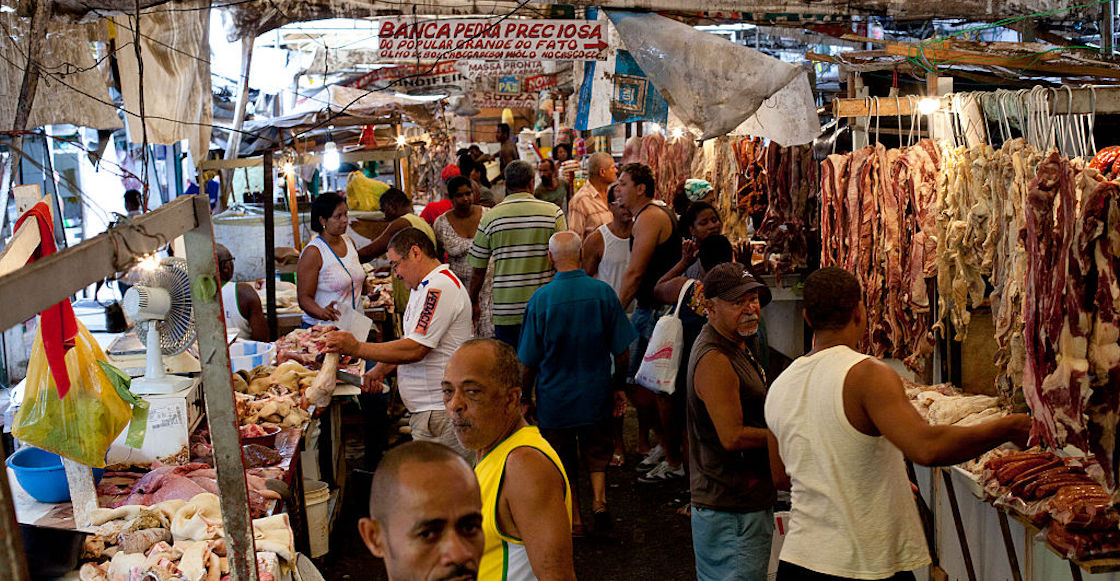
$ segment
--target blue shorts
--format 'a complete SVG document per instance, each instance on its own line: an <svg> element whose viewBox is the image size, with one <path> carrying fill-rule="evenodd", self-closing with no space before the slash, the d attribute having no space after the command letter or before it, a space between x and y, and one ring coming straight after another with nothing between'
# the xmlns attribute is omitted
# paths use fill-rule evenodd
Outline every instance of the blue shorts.
<svg viewBox="0 0 1120 581"><path fill-rule="evenodd" d="M698 581L767 581L774 524L773 511L769 509L746 513L725 512L695 507L691 511L691 523L693 543Z"/></svg>
<svg viewBox="0 0 1120 581"><path fill-rule="evenodd" d="M630 367L627 376L631 378L635 376L640 366L650 339L652 335L656 322L655 312L650 309L637 308L631 316L631 322L638 333L638 337L630 349Z"/></svg>

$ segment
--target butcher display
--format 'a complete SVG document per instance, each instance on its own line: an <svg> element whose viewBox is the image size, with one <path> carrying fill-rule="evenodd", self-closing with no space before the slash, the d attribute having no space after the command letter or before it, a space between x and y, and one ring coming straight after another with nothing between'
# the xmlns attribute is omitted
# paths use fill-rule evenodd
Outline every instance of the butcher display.
<svg viewBox="0 0 1120 581"><path fill-rule="evenodd" d="M186 465L158 467L146 473L118 472L108 473L112 478L104 480L98 485L97 491L102 503L112 508L129 505L149 506L172 500L189 500L199 494L208 492L218 494L217 476L215 470L206 464L194 462ZM278 494L267 487L265 479L247 473L250 513L255 517L265 516L271 501L281 498Z"/></svg>
<svg viewBox="0 0 1120 581"><path fill-rule="evenodd" d="M78 578L84 581L126 581L148 579L216 580L226 578L231 568L229 560L238 556L228 554L218 496L204 492L187 499L162 502L152 506L128 505L110 509L105 508L94 510L88 538L83 548L82 558L85 562L78 571ZM252 524L258 574L261 581L273 581L288 577L295 563L294 537L287 514L255 519Z"/></svg>
<svg viewBox="0 0 1120 581"><path fill-rule="evenodd" d="M765 185L767 205L763 218L753 238L765 242L764 259L768 271L780 276L808 266L808 242L807 235L810 224L809 215L818 214L819 184L817 164L813 160L813 150L811 145L782 147L772 142L765 149L764 163Z"/></svg>
<svg viewBox="0 0 1120 581"><path fill-rule="evenodd" d="M317 370L322 364L326 355L324 348L324 337L327 333L339 330L338 328L330 325L316 325L307 329L296 329L276 341L277 353L277 363L283 363L287 361L295 361L308 368ZM353 360L348 356L342 356L340 365L348 365Z"/></svg>
<svg viewBox="0 0 1120 581"><path fill-rule="evenodd" d="M688 178L692 177L691 172L694 154L696 149L691 136L686 134L668 139L659 132L653 132L642 137L638 161L649 166L655 179L655 198L669 204Z"/></svg>

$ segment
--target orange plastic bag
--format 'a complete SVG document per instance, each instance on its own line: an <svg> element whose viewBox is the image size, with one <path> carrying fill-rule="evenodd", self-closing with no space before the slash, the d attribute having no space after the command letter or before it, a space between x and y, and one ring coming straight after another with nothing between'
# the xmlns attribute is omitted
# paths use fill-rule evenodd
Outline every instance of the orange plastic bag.
<svg viewBox="0 0 1120 581"><path fill-rule="evenodd" d="M26 443L92 467L104 467L106 452L111 444L129 423L132 416L131 406L122 399L113 383L98 362L107 360L104 352L86 328L78 320L74 347L65 353L65 366L71 382L71 389L65 398L60 398L57 387L49 369L42 339L42 330L37 331L28 367L27 386L23 401L14 419L12 435Z"/></svg>

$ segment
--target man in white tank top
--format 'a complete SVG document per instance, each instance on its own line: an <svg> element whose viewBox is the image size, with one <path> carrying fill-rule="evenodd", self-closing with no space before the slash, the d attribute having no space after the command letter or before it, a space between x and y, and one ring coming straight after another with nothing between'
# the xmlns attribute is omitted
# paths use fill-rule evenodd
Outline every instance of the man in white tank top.
<svg viewBox="0 0 1120 581"><path fill-rule="evenodd" d="M238 339L248 339L265 342L270 341L269 330L260 298L251 284L231 282L234 275L234 258L226 246L215 243L215 250L218 263L219 280L222 287L222 299L227 328L238 330Z"/></svg>
<svg viewBox="0 0 1120 581"><path fill-rule="evenodd" d="M629 263L630 251L629 239L631 234L632 216L628 210L620 205L614 195L614 185L608 189L608 203L613 221L601 225L589 234L583 243L583 254L582 265L585 272L590 276L607 283L614 289L616 294L620 292L626 269ZM632 310L633 300L627 307L628 312Z"/></svg>
<svg viewBox="0 0 1120 581"><path fill-rule="evenodd" d="M771 466L777 486L790 485L792 506L789 527L780 556L777 581L856 579L914 579L911 571L931 562L904 464L904 457L922 465L950 465L972 458L1008 440L1025 446L1031 425L1028 415L1015 414L969 427L927 425L910 403L897 373L881 361L855 351L867 328L859 283L850 273L838 268L824 268L807 277L803 291L804 317L814 332L814 349L796 361L772 383L765 404L765 419L771 431Z"/></svg>

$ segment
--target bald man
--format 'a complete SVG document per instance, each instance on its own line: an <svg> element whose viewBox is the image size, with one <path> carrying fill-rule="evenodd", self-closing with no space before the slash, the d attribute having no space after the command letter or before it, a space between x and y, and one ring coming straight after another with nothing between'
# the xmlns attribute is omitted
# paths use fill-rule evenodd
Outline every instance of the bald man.
<svg viewBox="0 0 1120 581"><path fill-rule="evenodd" d="M268 327L260 297L251 284L243 282L239 283L233 282L235 260L228 248L221 244L215 244L215 248L220 282L222 286L222 300L227 329L237 329L238 338L264 342L271 341Z"/></svg>
<svg viewBox="0 0 1120 581"><path fill-rule="evenodd" d="M625 410L625 373L628 367L628 347L638 337L611 285L588 276L582 269L581 242L576 232L566 231L552 235L549 242L549 257L557 272L552 281L536 291L527 306L518 355L525 368L524 387L525 403L531 404L532 387L536 381L536 411L541 432L557 451L570 478L576 479L581 462L589 473L594 497L591 508L597 532L603 532L611 527L605 494L605 472L614 449L610 420L615 409ZM578 494L573 497L573 529L578 533L584 527Z"/></svg>
<svg viewBox="0 0 1120 581"><path fill-rule="evenodd" d="M390 581L476 580L485 541L480 490L478 482L472 470L458 454L445 446L433 442L415 441L398 446L385 455L374 475L370 493L370 518L363 518L358 522L359 533L371 554L384 560Z"/></svg>
<svg viewBox="0 0 1120 581"><path fill-rule="evenodd" d="M601 225L611 222L612 217L607 200L608 187L617 179L617 169L612 156L605 152L595 152L588 160L588 180L571 199L568 205L568 228L579 235L581 240L585 239Z"/></svg>

